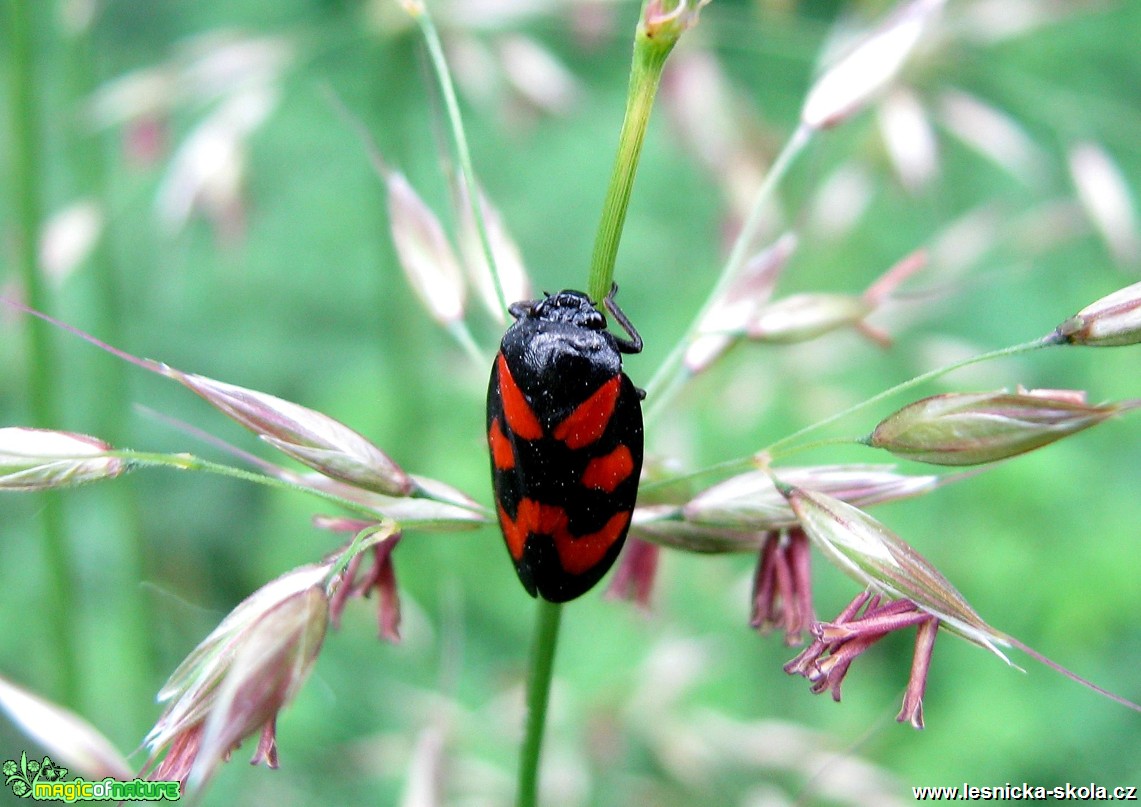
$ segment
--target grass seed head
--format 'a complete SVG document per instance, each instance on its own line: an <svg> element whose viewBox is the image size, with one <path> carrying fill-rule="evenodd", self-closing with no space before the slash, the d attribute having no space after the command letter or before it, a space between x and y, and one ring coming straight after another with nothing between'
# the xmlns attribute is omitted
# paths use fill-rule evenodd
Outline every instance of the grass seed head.
<svg viewBox="0 0 1141 807"><path fill-rule="evenodd" d="M1141 342L1141 281L1119 290L1094 302L1060 325L1055 332L1055 337L1071 344L1090 346L1123 346Z"/></svg>
<svg viewBox="0 0 1141 807"><path fill-rule="evenodd" d="M322 645L329 618L329 602L325 585L331 567L326 564L300 567L262 587L236 607L178 667L159 694L159 700L170 703L145 740L152 753L148 769L165 749L165 758L148 772L151 779L189 781L195 786L203 786L217 768L245 738L259 731L263 733L253 760L276 766L276 746L273 733L276 715L304 683Z"/></svg>
<svg viewBox="0 0 1141 807"><path fill-rule="evenodd" d="M113 450L110 445L96 438L80 434L52 430L20 427L0 427L0 490L32 491L73 486L89 482L116 477L126 470L127 465L122 459L107 455Z"/></svg>
<svg viewBox="0 0 1141 807"><path fill-rule="evenodd" d="M1141 242L1135 205L1127 180L1114 160L1099 144L1084 142L1076 145L1069 152L1069 169L1082 207L1116 260L1126 265L1136 265L1141 258Z"/></svg>
<svg viewBox="0 0 1141 807"><path fill-rule="evenodd" d="M388 203L391 231L399 262L412 288L432 317L446 326L463 318L465 291L463 274L458 260L437 217L416 192L401 173L391 170L385 177L388 193Z"/></svg>
<svg viewBox="0 0 1141 807"><path fill-rule="evenodd" d="M941 0L914 0L897 9L880 25L819 77L808 92L801 113L802 124L814 130L826 129L840 124L861 110L896 77L922 37L928 25L944 4Z"/></svg>
<svg viewBox="0 0 1141 807"><path fill-rule="evenodd" d="M867 445L887 450L896 456L938 465L959 466L988 463L1025 453L1095 425L1132 405L1126 404L1088 405L1080 391L1062 390L1023 391L1015 392L951 393L932 396L907 405L882 421L865 440Z"/></svg>
<svg viewBox="0 0 1141 807"><path fill-rule="evenodd" d="M410 476L385 454L362 435L329 416L271 395L193 374L188 374L164 366L163 373L186 386L229 417L256 434L269 444L307 466L331 478L386 495L403 496L414 490L414 483Z"/></svg>

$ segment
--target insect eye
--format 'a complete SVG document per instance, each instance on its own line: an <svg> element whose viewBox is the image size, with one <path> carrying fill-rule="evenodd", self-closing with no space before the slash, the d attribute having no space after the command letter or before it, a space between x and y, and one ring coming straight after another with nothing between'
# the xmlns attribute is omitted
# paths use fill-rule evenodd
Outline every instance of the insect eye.
<svg viewBox="0 0 1141 807"><path fill-rule="evenodd" d="M606 327L605 317L600 313L596 311L592 311L584 316L582 324L585 327L596 330L604 330Z"/></svg>

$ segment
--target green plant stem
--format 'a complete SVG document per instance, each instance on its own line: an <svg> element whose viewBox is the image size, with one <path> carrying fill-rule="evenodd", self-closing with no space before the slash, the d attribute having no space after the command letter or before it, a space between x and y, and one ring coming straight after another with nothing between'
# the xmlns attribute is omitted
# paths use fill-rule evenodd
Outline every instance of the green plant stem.
<svg viewBox="0 0 1141 807"><path fill-rule="evenodd" d="M492 276L496 294L502 309L506 312L508 303L494 256L482 209L481 191L476 178L457 97L440 39L431 16L424 4L416 2L406 2L405 7L416 21L423 35L446 108L456 151L457 160L467 191L468 202L479 236L485 259ZM464 344L465 349L471 350L468 344Z"/></svg>
<svg viewBox="0 0 1141 807"><path fill-rule="evenodd" d="M770 168L754 197L752 205L714 287L682 338L678 342L646 386L647 399L650 403L646 416L646 420L652 420L660 414L684 381L679 369L686 352L712 308L720 302L747 260L763 216L776 189L798 156L811 139L812 130L801 125L789 139Z"/></svg>
<svg viewBox="0 0 1141 807"><path fill-rule="evenodd" d="M626 109L619 137L619 144L594 244L586 292L595 302L604 299L612 285L617 254L635 177L654 101L666 60L678 37L655 38L647 36L644 26L640 24L636 33Z"/></svg>
<svg viewBox="0 0 1141 807"><path fill-rule="evenodd" d="M725 476L758 469L762 464L757 461L760 455L771 461L772 455L765 452L732 458L682 474L642 484L639 489L640 493L653 493L659 490L668 489L679 484L710 476ZM789 455L826 446L839 445L855 446L864 444L854 437L835 437L822 439L799 445L781 454L782 459Z"/></svg>
<svg viewBox="0 0 1141 807"><path fill-rule="evenodd" d="M803 449L799 446L785 450L780 450L785 446L811 433L850 415L863 410L887 398L959 369L993 359L1007 357L1058 344L1051 335L1028 342L976 355L929 371L892 387L846 409L797 431L771 444L760 452L768 455L770 459L787 456Z"/></svg>
<svg viewBox="0 0 1141 807"><path fill-rule="evenodd" d="M645 25L646 13L651 3L645 2L636 33L626 110L619 138L619 145L596 237L586 292L596 302L608 295L613 280L615 261L636 172L654 100L666 59L683 29L649 34ZM539 769L553 667L558 637L562 606L539 598L528 680L526 732L521 750L517 799L517 807L536 807L538 800Z"/></svg>
<svg viewBox="0 0 1141 807"><path fill-rule="evenodd" d="M539 598L537 602L536 620L531 653L528 681L526 731L521 751L518 792L516 801L517 807L536 807L538 800L539 768L548 703L562 610L562 605Z"/></svg>
<svg viewBox="0 0 1141 807"><path fill-rule="evenodd" d="M105 516L119 545L123 564L104 580L112 585L122 582L120 594L126 633L137 638L119 653L124 675L133 670L136 679L118 682L128 692L147 688L157 666L155 638L158 634L155 611L147 605L144 588L136 583L153 578L155 565L142 526L139 504L133 484L112 485L106 497L109 509ZM103 218L102 229L89 257L90 297L93 328L113 344L123 343L126 302L114 253L114 233L105 137L98 131L93 131L81 115L72 115L67 130L67 152L71 160L71 171L78 195L91 197ZM130 406L126 365L118 360L103 360L99 390L84 401L96 433L113 445L127 445ZM90 22L81 29L66 31L70 109L80 110L97 88L100 72ZM145 706L132 700L122 708L135 725L146 724Z"/></svg>
<svg viewBox="0 0 1141 807"><path fill-rule="evenodd" d="M121 458L133 467L145 466L162 467L205 472L242 480L281 490L303 493L337 505L353 512L372 518L377 518L381 515L375 508L313 487L268 475L205 460L189 453L167 454L121 450L107 452L107 456ZM422 497L486 515L484 511L475 507L468 507L453 501L427 496ZM406 526L417 522L405 521Z"/></svg>
<svg viewBox="0 0 1141 807"><path fill-rule="evenodd" d="M400 532L398 526L393 522L388 521L372 525L361 530L355 535L349 546L345 548L330 570L327 582L331 582L345 571L353 558L370 548L388 540L398 539ZM340 584L345 585L351 584L352 580L342 580Z"/></svg>
<svg viewBox="0 0 1141 807"><path fill-rule="evenodd" d="M613 280L615 262L635 177L654 100L666 59L688 23L673 24L647 23L653 3L647 0L643 3L635 39L626 109L619 137L619 145L596 236L586 291L594 301L601 301L609 293ZM517 807L537 807L540 757L562 606L539 598L528 683L526 732L521 752ZM676 8L679 2L663 4Z"/></svg>
<svg viewBox="0 0 1141 807"><path fill-rule="evenodd" d="M894 386L829 417L809 425L773 443L756 453L723 461L695 471L642 485L640 489L643 494L670 487L679 483L711 475L726 475L758 468L760 456L769 462L826 445L839 444L862 445L860 438L844 437L827 438L789 446L795 441L892 396L961 368L989 360L1021 354L1033 350L1061 344L1051 335L1028 342L976 355L932 370Z"/></svg>
<svg viewBox="0 0 1141 807"><path fill-rule="evenodd" d="M38 242L41 224L39 130L36 106L36 37L33 8L39 5L35 0L8 0L9 12L8 36L11 83L11 188L17 235L16 249L20 280L29 305L42 310L49 309L38 263ZM58 495L47 494L42 497L41 519L50 592L47 608L53 645L57 650L56 666L60 702L76 706L78 698L78 644L73 609L74 575L67 547L63 505ZM42 428L58 424L59 399L54 384L57 366L47 323L29 320L25 329L27 344L27 385L31 421Z"/></svg>
<svg viewBox="0 0 1141 807"><path fill-rule="evenodd" d="M482 367L489 365L490 361L489 357L484 355L475 341L466 323L461 320L451 323L448 327L449 332L477 366Z"/></svg>
<svg viewBox="0 0 1141 807"><path fill-rule="evenodd" d="M38 240L41 222L39 173L40 167L39 143L40 139L35 97L36 87L34 37L32 30L32 0L9 0L10 15L11 103L12 148L11 155L12 193L18 232L17 259L24 296L29 306L45 311L47 297L38 263ZM58 422L58 403L52 389L52 372L55 366L54 353L47 324L30 321L26 327L28 356L28 386L31 415L37 426L48 427Z"/></svg>

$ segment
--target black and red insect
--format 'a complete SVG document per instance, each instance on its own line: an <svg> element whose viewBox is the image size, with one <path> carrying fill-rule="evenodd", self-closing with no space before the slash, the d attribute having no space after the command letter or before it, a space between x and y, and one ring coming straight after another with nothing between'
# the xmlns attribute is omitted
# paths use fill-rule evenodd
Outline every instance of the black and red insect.
<svg viewBox="0 0 1141 807"><path fill-rule="evenodd" d="M515 321L505 333L491 373L487 406L487 431L499 523L520 580L529 594L560 603L579 597L596 584L617 558L628 531L635 503L643 457L642 393L622 371L622 353L640 353L643 341L614 301L616 286L604 300L605 307L631 339L618 338L606 330L606 318L584 293L568 290L508 307Z"/></svg>

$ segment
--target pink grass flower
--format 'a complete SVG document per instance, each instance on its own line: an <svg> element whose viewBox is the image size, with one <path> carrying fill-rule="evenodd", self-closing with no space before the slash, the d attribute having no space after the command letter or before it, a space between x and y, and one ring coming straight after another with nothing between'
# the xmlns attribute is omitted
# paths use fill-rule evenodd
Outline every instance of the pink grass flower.
<svg viewBox="0 0 1141 807"><path fill-rule="evenodd" d="M612 599L626 599L632 601L644 610L648 610L656 578L661 547L657 544L631 536L627 541L618 562L617 567L609 585L606 596Z"/></svg>
<svg viewBox="0 0 1141 807"><path fill-rule="evenodd" d="M763 633L779 628L783 629L787 646L801 644L802 636L814 619L811 586L811 564L809 541L801 529L786 530L769 532L761 550L753 585L753 601L751 625Z"/></svg>
<svg viewBox="0 0 1141 807"><path fill-rule="evenodd" d="M399 627L401 615L399 597L392 554L402 536L400 532L390 532L371 548L373 564L362 573L366 552L359 552L350 559L343 574L343 579L330 596L330 619L334 627L339 627L344 608L349 599L367 597L374 590L378 593L377 614L380 636L387 641L395 643L400 641ZM376 522L350 518L319 517L314 520L317 526L327 530L357 534L370 529L385 530L385 526Z"/></svg>
<svg viewBox="0 0 1141 807"><path fill-rule="evenodd" d="M897 721L910 723L916 729L924 728L922 703L939 620L909 600L882 600L880 596L865 592L857 596L832 622L814 622L811 629L814 639L801 653L783 667L788 674L804 676L811 684L811 691L816 695L827 691L837 703L841 698L841 686L853 661L890 632L917 626L916 647L907 688Z"/></svg>

